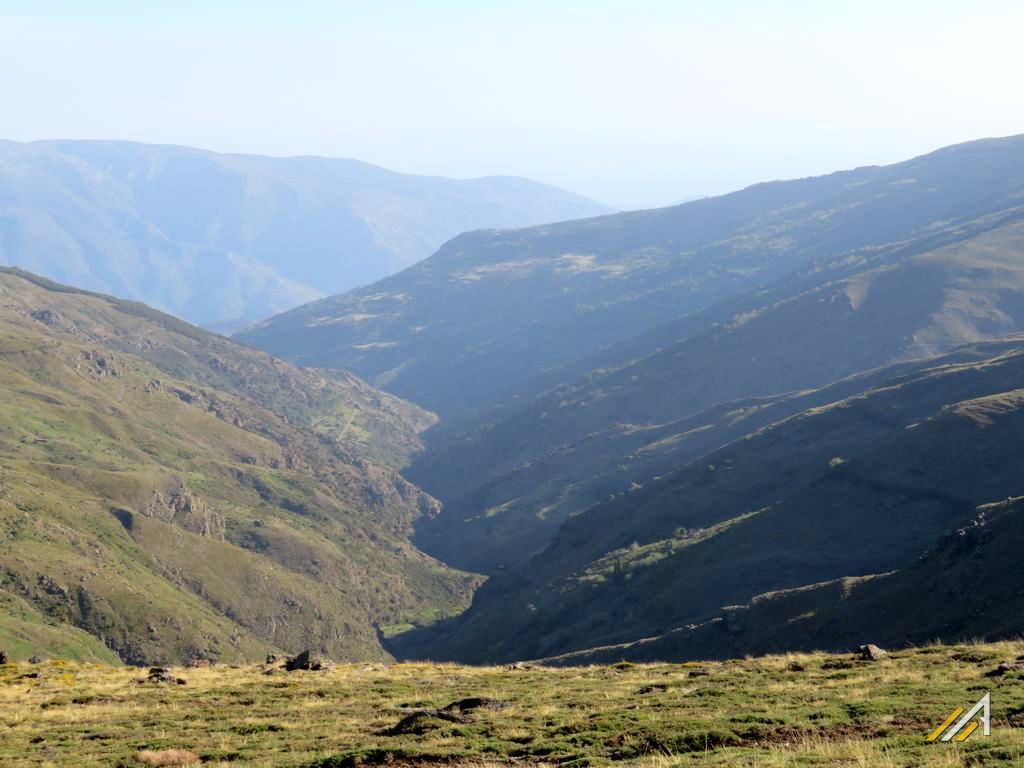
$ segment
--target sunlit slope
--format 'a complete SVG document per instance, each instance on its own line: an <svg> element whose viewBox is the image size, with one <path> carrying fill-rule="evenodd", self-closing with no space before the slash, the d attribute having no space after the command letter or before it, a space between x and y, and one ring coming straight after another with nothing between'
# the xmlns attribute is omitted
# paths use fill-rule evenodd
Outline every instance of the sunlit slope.
<svg viewBox="0 0 1024 768"><path fill-rule="evenodd" d="M255 657L270 650L314 646L342 658L383 658L374 624L403 623L457 610L466 598L470 580L423 555L407 542L413 520L436 509L436 502L386 468L367 460L364 441L314 432L312 427L342 408L358 409L367 431L391 425L413 440L418 411L373 392L361 382L301 371L147 310L6 273L0 276L0 548L3 591L46 618L85 630L127 661L139 663L201 656L226 660ZM40 641L40 652L56 652L58 643ZM81 635L71 632L59 640L66 645Z"/></svg>

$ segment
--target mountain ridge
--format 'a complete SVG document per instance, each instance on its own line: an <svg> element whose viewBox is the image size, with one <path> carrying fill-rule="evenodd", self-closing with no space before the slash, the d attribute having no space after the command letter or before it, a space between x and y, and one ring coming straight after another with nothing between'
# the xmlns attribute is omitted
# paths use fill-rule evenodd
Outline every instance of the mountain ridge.
<svg viewBox="0 0 1024 768"><path fill-rule="evenodd" d="M225 154L187 147L114 141L50 140L30 143L0 142L0 262L98 291L141 300L197 322L252 321L324 295L377 279L427 255L442 241L468 228L527 224L605 212L599 204L539 182L490 176L464 181L435 177L406 175L355 160L302 156L275 158L249 154Z"/></svg>
<svg viewBox="0 0 1024 768"><path fill-rule="evenodd" d="M430 258L377 284L301 307L248 329L239 338L306 364L346 369L457 422L469 412L469 423L535 376L671 321L779 280L817 259L888 245L950 224L950 218L971 219L1020 197L1023 136L958 145L890 166L872 166L806 179L758 184L738 192L663 209L631 212L512 231L473 232L450 240ZM473 388L451 386L458 380L474 380Z"/></svg>

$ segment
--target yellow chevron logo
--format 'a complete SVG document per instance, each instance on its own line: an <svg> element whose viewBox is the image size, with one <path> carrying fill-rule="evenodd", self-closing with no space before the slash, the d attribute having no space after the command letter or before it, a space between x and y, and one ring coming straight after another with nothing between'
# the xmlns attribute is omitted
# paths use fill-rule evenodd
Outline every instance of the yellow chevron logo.
<svg viewBox="0 0 1024 768"><path fill-rule="evenodd" d="M969 712L962 707L957 707L947 719L927 737L927 741L934 742L941 739L942 742L964 742L982 725L984 736L989 736L991 728L991 703L990 694L986 693L984 697L973 706Z"/></svg>

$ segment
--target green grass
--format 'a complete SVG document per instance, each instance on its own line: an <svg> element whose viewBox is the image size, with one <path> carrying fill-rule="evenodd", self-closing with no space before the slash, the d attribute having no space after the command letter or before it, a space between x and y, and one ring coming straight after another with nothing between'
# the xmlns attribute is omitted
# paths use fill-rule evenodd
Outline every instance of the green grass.
<svg viewBox="0 0 1024 768"><path fill-rule="evenodd" d="M186 686L138 684L141 670L51 661L38 666L9 664L0 671L0 764L14 768L33 766L135 766L140 750L187 750L200 756L205 766L328 767L379 763L485 765L528 764L690 766L863 766L871 768L1013 765L1024 759L1024 732L1018 728L1024 708L1022 676L985 677L998 663L1024 655L1024 644L937 647L893 653L878 663L852 661L847 669L828 669L832 655L792 655L713 663L596 666L583 668L513 670L418 663L342 665L324 673L265 673L262 666L175 670ZM989 739L977 734L963 745L927 743L925 736L955 708L975 702L987 690L993 695L993 732ZM470 723L430 721L421 735L386 736L381 733L416 708L437 708L469 696L494 696L510 705L501 711L476 710ZM22 677L29 671L41 673L37 680Z"/></svg>
<svg viewBox="0 0 1024 768"><path fill-rule="evenodd" d="M269 653L313 647L346 660L387 660L373 624L421 624L424 616L447 617L465 608L477 578L448 569L416 550L409 540L413 521L434 503L374 458L402 464L433 417L344 373L302 370L134 305L59 288L0 270L0 426L0 647L21 660L35 653L91 661L132 663L181 663L197 656L224 662L252 661ZM345 423L318 423L334 414Z"/></svg>

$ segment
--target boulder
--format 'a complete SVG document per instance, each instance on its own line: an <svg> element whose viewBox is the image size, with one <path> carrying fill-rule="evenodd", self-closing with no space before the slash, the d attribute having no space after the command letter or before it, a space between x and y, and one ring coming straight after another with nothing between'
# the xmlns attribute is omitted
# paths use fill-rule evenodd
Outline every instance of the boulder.
<svg viewBox="0 0 1024 768"><path fill-rule="evenodd" d="M307 649L296 656L286 659L285 667L289 672L302 670L309 671L321 671L329 669L332 666L330 661L322 657L317 653Z"/></svg>
<svg viewBox="0 0 1024 768"><path fill-rule="evenodd" d="M156 667L150 668L147 678L136 681L140 683L173 684L182 685L186 685L186 680L178 677L169 670L164 668Z"/></svg>
<svg viewBox="0 0 1024 768"><path fill-rule="evenodd" d="M658 683L645 686L636 691L636 695L647 695L655 693L661 693L668 690L668 685Z"/></svg>
<svg viewBox="0 0 1024 768"><path fill-rule="evenodd" d="M508 707L507 703L494 698L484 697L470 697L453 702L443 708L444 712L467 712L479 709L485 709L493 711L499 711Z"/></svg>
<svg viewBox="0 0 1024 768"><path fill-rule="evenodd" d="M28 663L33 664L38 664L42 663L42 658L37 655L34 655L28 659Z"/></svg>
<svg viewBox="0 0 1024 768"><path fill-rule="evenodd" d="M510 671L524 671L537 669L538 665L527 662L520 661L505 665L504 669Z"/></svg>
<svg viewBox="0 0 1024 768"><path fill-rule="evenodd" d="M878 646L873 644L861 645L857 650L860 659L866 661L878 661L888 653Z"/></svg>
<svg viewBox="0 0 1024 768"><path fill-rule="evenodd" d="M0 650L0 665L8 663L8 656L5 650Z"/></svg>

